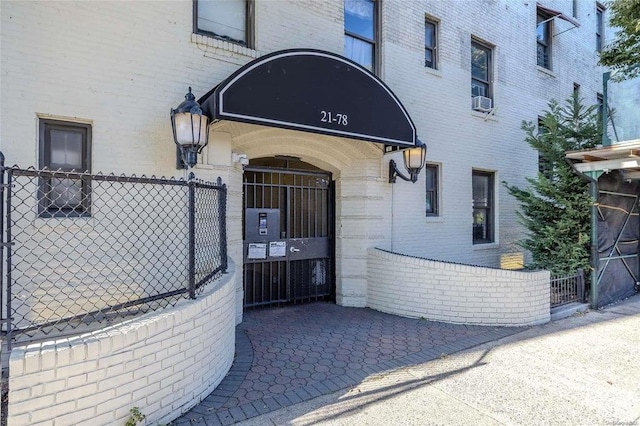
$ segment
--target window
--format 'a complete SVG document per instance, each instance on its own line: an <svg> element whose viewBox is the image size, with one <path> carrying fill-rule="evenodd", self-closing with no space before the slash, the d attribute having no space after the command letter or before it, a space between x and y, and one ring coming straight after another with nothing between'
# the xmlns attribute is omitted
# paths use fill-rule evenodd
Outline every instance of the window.
<svg viewBox="0 0 640 426"><path fill-rule="evenodd" d="M549 179L553 179L553 167L551 163L548 159L544 157L540 151L538 151L538 171L542 174ZM538 117L538 132L537 132L539 139L543 134L547 133L547 129L544 124L542 117Z"/></svg>
<svg viewBox="0 0 640 426"><path fill-rule="evenodd" d="M573 0L572 9L572 16L575 18L579 17L578 16L578 0Z"/></svg>
<svg viewBox="0 0 640 426"><path fill-rule="evenodd" d="M430 19L426 17L425 24L425 67L436 69L438 68L437 63L437 22Z"/></svg>
<svg viewBox="0 0 640 426"><path fill-rule="evenodd" d="M472 174L473 208L473 244L492 243L494 240L494 216L493 208L494 186L494 173L484 172L474 170Z"/></svg>
<svg viewBox="0 0 640 426"><path fill-rule="evenodd" d="M537 16L537 26L536 30L537 40L537 65L551 70L551 37L552 17L542 12L538 11Z"/></svg>
<svg viewBox="0 0 640 426"><path fill-rule="evenodd" d="M242 45L251 47L250 41L251 37L253 0L194 0L194 32L203 34Z"/></svg>
<svg viewBox="0 0 640 426"><path fill-rule="evenodd" d="M596 7L596 51L600 52L603 46L604 26L604 12L605 10L603 5L597 4Z"/></svg>
<svg viewBox="0 0 640 426"><path fill-rule="evenodd" d="M373 72L376 72L376 59L377 51L376 47L377 33L376 29L377 21L377 2L370 0L345 0L344 7L344 23L345 29L344 52L345 56Z"/></svg>
<svg viewBox="0 0 640 426"><path fill-rule="evenodd" d="M578 99L580 99L580 85L577 83L573 83L573 96L577 98Z"/></svg>
<svg viewBox="0 0 640 426"><path fill-rule="evenodd" d="M91 157L91 126L87 124L76 123L45 119L40 119L39 126L39 147L40 167L52 170L71 171L81 172L90 171ZM42 177L39 184L39 212L41 217L70 217L87 216L90 212L90 184L88 180L76 179L67 179L63 177Z"/></svg>
<svg viewBox="0 0 640 426"><path fill-rule="evenodd" d="M428 164L425 166L426 184L426 216L439 216L439 204L438 200L439 194L439 165Z"/></svg>
<svg viewBox="0 0 640 426"><path fill-rule="evenodd" d="M599 122L601 124L604 110L604 99L602 94L601 93L597 93L597 114Z"/></svg>
<svg viewBox="0 0 640 426"><path fill-rule="evenodd" d="M491 81L492 77L492 49L488 46L481 43L475 40L472 40L471 45L471 66L472 70L471 87L471 97L482 96L492 98L492 85Z"/></svg>

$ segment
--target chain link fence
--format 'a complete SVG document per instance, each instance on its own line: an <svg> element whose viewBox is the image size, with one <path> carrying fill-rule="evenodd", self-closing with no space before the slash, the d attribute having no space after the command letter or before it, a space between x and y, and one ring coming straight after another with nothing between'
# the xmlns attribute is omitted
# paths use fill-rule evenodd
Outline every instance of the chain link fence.
<svg viewBox="0 0 640 426"><path fill-rule="evenodd" d="M9 344L88 331L136 315L174 305L181 299L195 297L227 269L226 236L226 187L220 180L215 184L194 179L192 173L189 180L109 175L3 167L2 205L5 270L3 312L3 329Z"/></svg>

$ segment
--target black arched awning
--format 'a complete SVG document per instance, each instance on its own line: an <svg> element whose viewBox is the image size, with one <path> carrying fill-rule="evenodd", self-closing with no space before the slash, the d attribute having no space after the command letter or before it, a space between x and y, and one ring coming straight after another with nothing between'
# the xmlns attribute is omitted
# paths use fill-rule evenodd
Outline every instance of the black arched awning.
<svg viewBox="0 0 640 426"><path fill-rule="evenodd" d="M213 120L230 120L364 140L401 148L415 146L417 140L415 127L405 108L394 93L376 76L359 65L341 56L325 51L305 49L291 49L268 54L245 65L201 98L199 102L205 114Z"/></svg>

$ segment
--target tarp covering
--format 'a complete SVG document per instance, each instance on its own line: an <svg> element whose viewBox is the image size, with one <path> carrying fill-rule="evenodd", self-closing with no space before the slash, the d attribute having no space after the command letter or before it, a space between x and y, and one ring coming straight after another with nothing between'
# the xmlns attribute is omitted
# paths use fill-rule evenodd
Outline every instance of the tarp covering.
<svg viewBox="0 0 640 426"><path fill-rule="evenodd" d="M640 234L640 225L638 203L638 194L640 194L640 184L638 180L629 181L625 179L622 171L617 170L603 175L599 178L598 215L598 249L599 257L598 278L598 307L603 306L633 295L635 291L639 269L638 254ZM632 256L624 259L615 258L628 255Z"/></svg>

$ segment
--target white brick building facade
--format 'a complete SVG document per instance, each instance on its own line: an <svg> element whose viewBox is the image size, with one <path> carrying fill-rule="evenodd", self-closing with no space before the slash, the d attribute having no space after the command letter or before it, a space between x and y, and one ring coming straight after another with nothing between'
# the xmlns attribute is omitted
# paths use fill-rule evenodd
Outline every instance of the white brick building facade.
<svg viewBox="0 0 640 426"><path fill-rule="evenodd" d="M382 144L237 122L222 122L212 126L209 143L195 169L197 177L211 181L220 176L229 189L227 212L228 254L237 265L243 265L243 168L232 160L232 153L245 153L248 159L289 155L333 174L335 194L335 292L337 304L368 307L368 249L375 248L438 260L497 267L501 254L521 251L514 243L524 235L516 215L517 204L502 185L502 181L521 186L538 171L538 154L523 141L522 120L535 122L551 99L564 100L578 88L585 104L594 104L601 89L601 71L596 64L597 2L589 0L543 0L544 13L563 12L561 17L550 18L550 69L537 65L536 20L540 10L535 2L519 0L470 1L454 0L380 0L378 6L376 75L394 92L411 116L421 140L428 144L427 162L438 166L437 215L425 216L425 172L421 172L417 182L388 183L388 162L393 157L402 169L402 154L383 154ZM9 165L41 166L39 124L44 118L90 125L92 130L90 167L92 172L183 176L176 163L169 113L181 100L189 85L199 98L244 65L264 55L284 49L307 48L345 55L344 0L253 0L249 47L194 32L193 1L172 1L25 2L4 0L0 5L1 29L1 98L0 147ZM484 244L473 244L473 171L488 172L492 178L494 235ZM493 108L490 114L471 109L472 39L490 50L489 72ZM436 69L425 68L425 17L436 23ZM242 270L239 266L235 278L235 322L241 321L243 297ZM527 317L527 323L537 322L542 317Z"/></svg>
<svg viewBox="0 0 640 426"><path fill-rule="evenodd" d="M380 2L379 74L406 107L428 147L428 162L440 165L439 210L437 217L424 217L424 172L416 184L386 182L388 155L383 157L378 146L352 140L341 142L296 132L227 126L212 137L204 165L197 166L199 178L222 176L232 192L229 216L231 255L240 263L240 204L233 201L240 193L241 170L230 163L230 151L247 153L249 158L282 154L298 156L304 161L333 172L337 183L337 297L342 303L365 306L365 249L374 246L436 259L497 266L500 253L517 250L513 242L523 235L515 214L516 205L500 182L522 185L537 169L537 154L523 142L522 120L535 121L550 99L568 98L576 82L586 103L595 103L600 86L599 70L595 67L596 2L576 2L578 27L560 18L552 19L552 72L536 65L536 5L530 2L390 1ZM254 17L254 50L193 33L192 2L25 3L8 1L2 3L2 124L0 146L9 162L26 166L38 163L38 118L49 117L92 124L93 133L91 168L95 171L176 175L168 110L180 100L188 84L196 94L202 95L245 63L266 53L287 48L308 47L344 54L343 2L256 1ZM471 174L473 169L494 172L495 206L495 236L492 245L471 243L472 202ZM493 99L495 111L490 115L470 109L469 95L472 37L492 46ZM437 71L424 67L424 16L438 20ZM573 1L548 1L544 5L571 16Z"/></svg>
<svg viewBox="0 0 640 426"><path fill-rule="evenodd" d="M510 250L514 239L521 235L513 213L514 206L499 181L520 184L537 170L537 155L522 141L521 120L535 121L549 100L569 97L576 82L586 103L594 103L601 84L595 58L595 2L577 1L579 29L556 17L554 32L569 30L553 37L551 73L536 65L535 4L530 2L388 1L381 3L380 76L404 103L428 149L428 161L441 164L441 212L438 218L425 218L422 206L423 178L416 184L387 185L373 191L375 197L386 197L383 225L386 244L398 250L441 259L496 265L499 253ZM344 54L343 2L337 1L313 2L256 1L255 8L255 50L192 33L192 2L64 3L53 2L27 3L8 1L2 5L2 80L3 118L0 145L10 164L31 165L38 164L37 117L50 117L89 122L93 125L92 170L97 171L176 175L167 110L178 103L189 84L201 96L243 64L263 54L282 49L306 47ZM471 169L496 171L498 227L496 242L490 249L473 247L470 227ZM469 108L470 46L472 36L493 46L494 98L495 111L490 118ZM424 68L424 15L439 19L438 70ZM226 177L229 160L216 151L212 174ZM283 153L244 145L245 141L230 140L231 149L260 150L259 156ZM571 16L572 1L547 1L545 5ZM377 155L380 170L366 170L375 178L385 178L387 158ZM309 155L305 159L324 168L321 160ZM391 234L391 215L397 219ZM355 146L355 152L369 149Z"/></svg>
<svg viewBox="0 0 640 426"><path fill-rule="evenodd" d="M230 188L229 225L230 255L241 264L241 168L230 161L232 151L246 153L249 158L290 154L335 174L337 195L336 224L337 302L357 306L366 306L366 248L374 246L436 259L496 266L502 253L518 250L514 242L523 235L515 214L516 205L500 182L521 185L537 171L537 154L523 142L522 120L535 121L550 99L568 98L577 83L585 103L595 103L600 84L595 52L596 2L575 2L578 27L560 18L552 19L552 71L536 65L536 5L528 2L386 1L380 3L379 75L405 105L428 149L427 162L439 164L439 211L436 217L425 217L424 172L416 184L386 182L388 155L383 156L379 145L275 129L261 129L230 123L214 134L197 172L202 179L221 176ZM92 171L177 175L168 112L181 98L188 84L197 94L205 93L241 66L266 53L286 48L309 47L344 54L343 2L256 1L254 17L254 50L193 33L192 2L25 3L8 1L2 3L2 122L0 146L9 164L34 165L38 163L38 120L45 117L92 124ZM495 236L492 244L472 244L472 169L494 173L495 207ZM491 63L494 112L490 115L470 109L471 38L493 46ZM424 16L438 20L437 71L424 67ZM555 1L545 5L567 15L572 15L572 1Z"/></svg>

